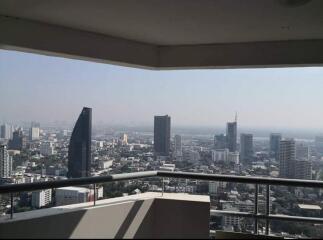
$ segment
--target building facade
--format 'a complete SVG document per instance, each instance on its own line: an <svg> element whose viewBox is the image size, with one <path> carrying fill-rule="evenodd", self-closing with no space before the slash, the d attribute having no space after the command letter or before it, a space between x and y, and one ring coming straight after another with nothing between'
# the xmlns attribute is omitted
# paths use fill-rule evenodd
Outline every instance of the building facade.
<svg viewBox="0 0 323 240"><path fill-rule="evenodd" d="M12 133L12 126L11 126L7 124L3 124L2 126L1 124L0 131L0 138L6 139L7 140L11 139Z"/></svg>
<svg viewBox="0 0 323 240"><path fill-rule="evenodd" d="M301 143L296 145L296 159L301 160L308 160L310 159L311 151L310 153L310 148L307 144Z"/></svg>
<svg viewBox="0 0 323 240"><path fill-rule="evenodd" d="M227 142L226 140L226 136L223 134L218 134L220 135L215 135L214 138L214 149L216 150L221 149L225 149L226 147Z"/></svg>
<svg viewBox="0 0 323 240"><path fill-rule="evenodd" d="M91 157L91 145L92 123L92 109L84 107L74 127L70 140L68 152L68 178L90 177Z"/></svg>
<svg viewBox="0 0 323 240"><path fill-rule="evenodd" d="M56 205L59 206L72 204L83 203L87 202L92 200L94 193L91 193L91 190L87 188L79 187L62 187L64 188L60 188L56 189L56 197L55 195L56 201Z"/></svg>
<svg viewBox="0 0 323 240"><path fill-rule="evenodd" d="M37 127L31 127L29 131L29 140L32 141L39 140L40 134L40 129Z"/></svg>
<svg viewBox="0 0 323 240"><path fill-rule="evenodd" d="M252 161L253 153L253 135L251 134L241 134L240 137L240 160L244 163L249 163Z"/></svg>
<svg viewBox="0 0 323 240"><path fill-rule="evenodd" d="M41 208L49 205L52 201L52 190L50 189L46 189L44 190L36 191L32 192L32 207L37 208Z"/></svg>
<svg viewBox="0 0 323 240"><path fill-rule="evenodd" d="M294 167L294 177L292 178L300 179L304 179L311 180L312 178L312 162L309 160L301 160L297 159L295 162Z"/></svg>
<svg viewBox="0 0 323 240"><path fill-rule="evenodd" d="M294 178L294 168L293 166L295 162L296 158L296 154L295 141L292 139L288 139L286 140L281 140L280 142L279 149L279 153L280 171L279 173L280 177L285 178Z"/></svg>
<svg viewBox="0 0 323 240"><path fill-rule="evenodd" d="M12 157L10 156L9 155L6 145L0 145L0 178L10 178L10 177L12 173Z"/></svg>
<svg viewBox="0 0 323 240"><path fill-rule="evenodd" d="M270 147L270 152L271 156L275 158L277 160L279 160L279 150L280 142L282 139L282 137L280 133L273 133L271 134L270 135L270 144L269 149Z"/></svg>
<svg viewBox="0 0 323 240"><path fill-rule="evenodd" d="M227 125L226 134L227 148L228 148L230 152L236 152L237 150L237 121L233 122L228 122Z"/></svg>
<svg viewBox="0 0 323 240"><path fill-rule="evenodd" d="M160 156L168 156L170 151L170 142L171 124L171 120L170 116L166 115L164 116L155 116L154 119L154 147L155 155Z"/></svg>
<svg viewBox="0 0 323 240"><path fill-rule="evenodd" d="M315 149L318 154L323 155L323 136L316 136L315 139Z"/></svg>
<svg viewBox="0 0 323 240"><path fill-rule="evenodd" d="M53 142L47 141L43 142L42 142L40 146L40 154L44 156L46 156L53 155L54 153L54 146Z"/></svg>
<svg viewBox="0 0 323 240"><path fill-rule="evenodd" d="M174 155L177 160L180 160L181 159L183 155L182 150L182 139L180 135L175 135L174 140Z"/></svg>
<svg viewBox="0 0 323 240"><path fill-rule="evenodd" d="M26 137L24 135L22 130L20 129L17 130L13 132L13 136L11 140L10 140L8 144L8 148L12 150L21 150L26 147Z"/></svg>

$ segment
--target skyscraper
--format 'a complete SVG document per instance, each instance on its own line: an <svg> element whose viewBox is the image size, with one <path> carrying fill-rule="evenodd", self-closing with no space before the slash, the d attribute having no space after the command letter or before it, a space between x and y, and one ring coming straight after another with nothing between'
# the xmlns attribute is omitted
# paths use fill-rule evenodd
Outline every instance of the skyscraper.
<svg viewBox="0 0 323 240"><path fill-rule="evenodd" d="M17 150L21 150L26 147L26 138L23 134L22 130L21 129L17 129L17 130L13 132L13 138L9 141L8 146L9 149Z"/></svg>
<svg viewBox="0 0 323 240"><path fill-rule="evenodd" d="M285 178L294 178L294 172L295 168L294 166L296 158L296 154L295 141L292 139L285 139L287 140L282 140L280 141L279 150L280 172L280 177Z"/></svg>
<svg viewBox="0 0 323 240"><path fill-rule="evenodd" d="M170 145L170 138L171 124L171 120L170 116L166 115L164 116L155 116L154 119L154 147L155 155L163 156L167 156L169 155Z"/></svg>
<svg viewBox="0 0 323 240"><path fill-rule="evenodd" d="M90 176L91 152L91 143L92 121L92 109L84 107L75 125L71 136L68 153L68 177L71 178L87 177Z"/></svg>
<svg viewBox="0 0 323 240"><path fill-rule="evenodd" d="M294 174L293 178L300 179L306 179L311 180L312 178L312 162L309 160L307 160L297 159L293 165L293 170Z"/></svg>
<svg viewBox="0 0 323 240"><path fill-rule="evenodd" d="M8 155L7 146L5 145L0 145L0 178L8 178L11 176L12 170L12 157Z"/></svg>
<svg viewBox="0 0 323 240"><path fill-rule="evenodd" d="M316 136L315 139L315 149L318 154L322 155L323 153L323 136Z"/></svg>
<svg viewBox="0 0 323 240"><path fill-rule="evenodd" d="M175 156L177 159L181 159L182 155L182 139L180 135L175 135L174 140L175 150L174 148Z"/></svg>
<svg viewBox="0 0 323 240"><path fill-rule="evenodd" d="M300 143L296 145L296 159L301 160L306 160L304 161L310 160L310 157L311 153L310 148L307 144L301 143Z"/></svg>
<svg viewBox="0 0 323 240"><path fill-rule="evenodd" d="M270 136L270 152L273 157L277 160L279 159L279 150L280 142L282 138L281 134L279 133L271 133Z"/></svg>
<svg viewBox="0 0 323 240"><path fill-rule="evenodd" d="M33 122L35 121L31 122L31 127L41 128L40 127L40 123L38 122Z"/></svg>
<svg viewBox="0 0 323 240"><path fill-rule="evenodd" d="M234 122L228 122L227 125L226 133L227 147L231 153L237 151L237 114Z"/></svg>
<svg viewBox="0 0 323 240"><path fill-rule="evenodd" d="M122 134L121 140L123 145L127 145L128 143L128 135L126 134Z"/></svg>
<svg viewBox="0 0 323 240"><path fill-rule="evenodd" d="M215 150L224 149L226 148L226 136L223 134L218 134L220 135L215 135L214 138L214 146Z"/></svg>
<svg viewBox="0 0 323 240"><path fill-rule="evenodd" d="M37 140L39 139L40 131L39 127L31 127L29 133L29 140L32 141Z"/></svg>
<svg viewBox="0 0 323 240"><path fill-rule="evenodd" d="M1 133L0 137L4 139L10 139L12 134L12 133L11 129L12 130L11 126L7 124L3 124L2 126L1 124Z"/></svg>
<svg viewBox="0 0 323 240"><path fill-rule="evenodd" d="M250 163L251 159L252 161L253 151L253 135L251 134L241 134L240 137L240 158L243 163Z"/></svg>

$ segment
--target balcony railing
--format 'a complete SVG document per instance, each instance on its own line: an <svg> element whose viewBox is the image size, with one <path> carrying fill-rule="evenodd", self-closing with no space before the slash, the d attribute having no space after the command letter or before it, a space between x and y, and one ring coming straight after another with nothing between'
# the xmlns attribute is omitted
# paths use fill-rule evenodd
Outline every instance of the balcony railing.
<svg viewBox="0 0 323 240"><path fill-rule="evenodd" d="M138 179L154 177L188 179L208 181L215 181L241 183L251 184L255 184L254 203L254 213L245 212L218 210L211 210L211 215L228 215L240 217L254 218L254 234L258 234L258 220L263 218L266 222L265 235L269 235L269 229L270 221L274 220L306 222L323 224L323 218L306 217L274 214L270 214L270 186L273 185L316 188L323 188L323 181L304 180L275 178L238 176L232 175L206 174L182 172L150 171L142 172L130 173L96 177L91 177L42 182L27 183L19 184L10 184L0 185L0 194L11 194L11 219L13 216L13 193L46 189L53 189L63 187L93 184L95 189L96 184L100 183ZM265 214L258 213L258 193L259 185L266 185L266 195ZM94 197L93 205L97 204L95 202L96 197Z"/></svg>

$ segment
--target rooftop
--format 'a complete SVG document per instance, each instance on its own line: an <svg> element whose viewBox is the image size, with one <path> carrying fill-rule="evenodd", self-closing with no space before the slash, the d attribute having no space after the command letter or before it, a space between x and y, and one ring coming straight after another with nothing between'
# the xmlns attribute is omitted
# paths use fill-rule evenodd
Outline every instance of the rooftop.
<svg viewBox="0 0 323 240"><path fill-rule="evenodd" d="M302 209L311 210L321 210L321 207L317 205L303 204L298 204L298 207Z"/></svg>

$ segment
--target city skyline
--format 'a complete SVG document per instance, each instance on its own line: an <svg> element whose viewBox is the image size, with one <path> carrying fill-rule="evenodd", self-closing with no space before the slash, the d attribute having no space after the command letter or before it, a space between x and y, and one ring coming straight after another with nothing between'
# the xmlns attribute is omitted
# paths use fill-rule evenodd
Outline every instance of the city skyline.
<svg viewBox="0 0 323 240"><path fill-rule="evenodd" d="M234 118L234 113L238 111L240 127L268 128L311 129L323 129L319 119L323 119L323 112L319 106L323 99L319 91L323 86L323 82L319 80L323 73L323 68L286 68L219 70L201 70L157 71L138 69L53 57L10 51L0 50L0 70L2 74L0 81L0 87L7 90L0 96L0 103L1 109L0 122L7 122L38 121L45 124L49 124L57 121L71 124L78 114L77 109L86 106L93 108L94 124L136 126L153 126L152 115L171 115L175 126L202 127L220 127L229 120ZM87 94L88 98L83 97Z"/></svg>

